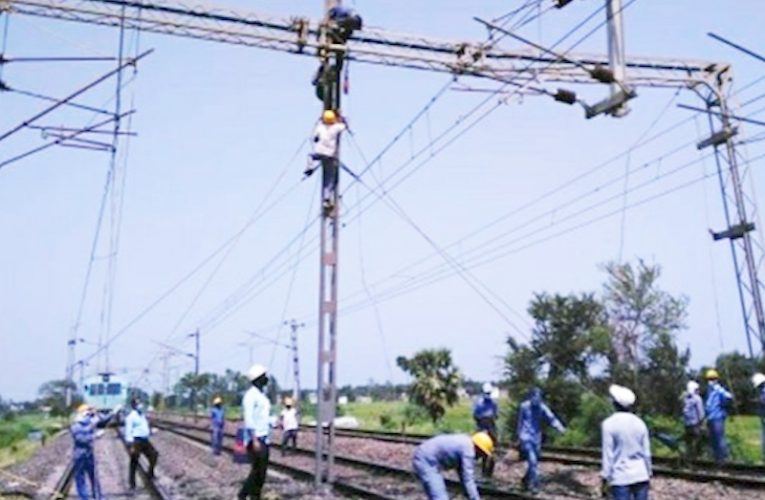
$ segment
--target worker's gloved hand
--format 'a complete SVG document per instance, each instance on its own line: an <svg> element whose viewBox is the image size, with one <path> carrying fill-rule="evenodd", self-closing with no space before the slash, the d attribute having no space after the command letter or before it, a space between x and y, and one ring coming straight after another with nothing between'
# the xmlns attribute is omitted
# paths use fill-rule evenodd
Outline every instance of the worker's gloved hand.
<svg viewBox="0 0 765 500"><path fill-rule="evenodd" d="M610 488L607 480L602 478L601 483L601 497L604 498L609 498L610 494Z"/></svg>

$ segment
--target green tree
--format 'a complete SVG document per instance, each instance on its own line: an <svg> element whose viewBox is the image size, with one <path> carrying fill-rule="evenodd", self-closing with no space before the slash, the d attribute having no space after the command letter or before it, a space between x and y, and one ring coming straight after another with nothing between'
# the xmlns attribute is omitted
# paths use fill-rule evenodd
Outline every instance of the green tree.
<svg viewBox="0 0 765 500"><path fill-rule="evenodd" d="M541 293L535 295L527 310L534 320L530 345L521 346L512 338L508 339L509 352L505 359L505 372L508 377L511 393L523 398L532 386L538 385L544 390L547 400L559 415L568 420L576 414L584 388L589 387L591 367L605 358L609 344L609 334L602 305L596 300L593 294L552 295Z"/></svg>
<svg viewBox="0 0 765 500"><path fill-rule="evenodd" d="M60 380L53 380L43 383L38 390L39 399L38 403L42 406L46 406L51 408L51 415L59 416L68 414L69 410L66 405L66 392L68 387L72 392L72 394L76 394L76 386L73 382L62 379ZM79 405L80 401L72 400L73 406Z"/></svg>
<svg viewBox="0 0 765 500"><path fill-rule="evenodd" d="M417 352L411 359L399 355L396 361L400 368L414 378L410 391L409 397L411 402L421 407L427 412L434 424L445 414L446 407L454 405L458 399L457 391L461 380L461 376L458 369L453 365L450 351L446 349L428 349Z"/></svg>
<svg viewBox="0 0 765 500"><path fill-rule="evenodd" d="M647 359L639 368L640 380L639 390L641 399L639 404L644 410L648 408L651 412L666 415L679 415L682 410L682 402L680 396L683 392L688 378L688 365L690 358L690 350L686 348L682 353L668 333L661 333L646 353Z"/></svg>

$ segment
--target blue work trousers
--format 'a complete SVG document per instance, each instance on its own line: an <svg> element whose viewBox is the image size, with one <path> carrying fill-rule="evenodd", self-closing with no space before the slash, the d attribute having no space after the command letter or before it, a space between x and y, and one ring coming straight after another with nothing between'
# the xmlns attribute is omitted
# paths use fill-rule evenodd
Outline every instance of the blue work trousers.
<svg viewBox="0 0 765 500"><path fill-rule="evenodd" d="M611 494L613 500L648 500L649 496L649 481L627 485L611 486Z"/></svg>
<svg viewBox="0 0 765 500"><path fill-rule="evenodd" d="M765 417L761 417L761 438L762 458L764 462L765 460Z"/></svg>
<svg viewBox="0 0 765 500"><path fill-rule="evenodd" d="M537 491L539 489L540 481L538 471L538 466L541 449L541 444L533 441L521 441L521 452L523 457L527 462L527 471L523 478L523 486L533 491Z"/></svg>
<svg viewBox="0 0 765 500"><path fill-rule="evenodd" d="M728 451L727 442L725 436L725 419L716 419L714 420L709 420L708 425L710 444L711 445L715 462L720 463L724 462L728 456Z"/></svg>
<svg viewBox="0 0 765 500"><path fill-rule="evenodd" d="M94 456L90 453L77 456L74 457L75 482L79 500L87 500L91 498L102 499L99 482L96 476ZM90 482L90 490L88 489L87 478Z"/></svg>
<svg viewBox="0 0 765 500"><path fill-rule="evenodd" d="M445 482L437 465L433 464L425 458L415 454L412 465L414 470L424 489L429 500L449 500Z"/></svg>
<svg viewBox="0 0 765 500"><path fill-rule="evenodd" d="M222 447L223 439L224 435L224 431L223 427L213 427L212 432L211 440L211 444L212 450L214 455L220 455Z"/></svg>

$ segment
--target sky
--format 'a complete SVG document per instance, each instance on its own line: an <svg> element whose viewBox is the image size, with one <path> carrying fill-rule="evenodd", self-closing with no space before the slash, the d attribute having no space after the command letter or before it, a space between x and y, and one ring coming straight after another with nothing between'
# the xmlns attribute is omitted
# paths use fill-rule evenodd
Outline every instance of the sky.
<svg viewBox="0 0 765 500"><path fill-rule="evenodd" d="M340 384L407 380L394 361L424 348L447 347L466 377L498 381L508 334L527 341L532 323L525 311L535 293L602 292L604 262L642 260L662 266L661 288L689 299L687 328L678 334L678 344L691 349L693 366L712 362L720 352L747 349L729 245L712 241L707 230L725 227L715 164L693 145L708 134L706 119L675 105L703 103L689 90L639 88L627 117L585 119L583 109L532 95L511 97L447 144L437 139L465 116L477 117L502 97L463 88L496 89L498 84L463 77L439 93L452 79L446 74L352 63L343 108L354 134L342 140L344 162L358 173L393 140L399 138L358 182L344 175L339 269L338 376ZM193 352L192 331L200 330L202 371L246 370L251 360L265 364L283 385L292 385L286 321L295 318L306 325L298 332L302 387L315 387L318 295L318 175L301 182L308 155L307 140L321 110L310 83L318 62L313 57L146 33L126 32L126 53L153 52L124 73L121 109L135 109L128 128L137 135L119 141L114 181L98 224L110 163L109 153L56 146L0 168L0 270L0 397L32 399L41 383L65 375L66 345L77 323L77 359L89 359L85 375L107 369L105 356L92 356L98 342L111 338L108 367L151 390L163 390L162 342L181 353ZM765 45L759 1L635 1L624 12L627 55L731 62L735 105L739 114L762 118L764 85L765 65L706 36L711 31L758 51ZM486 39L486 31L472 17L494 19L523 4L520 0L409 2L404 10L387 2L351 1L369 26L457 41ZM118 30L12 14L3 51L8 57L115 56L118 45ZM115 62L16 63L2 65L0 77L10 88L62 98L114 68ZM517 32L547 46L602 5L600 1L578 0L561 10L552 9ZM320 17L323 1L217 1L213 4L287 18L297 14ZM45 102L12 91L0 93L0 131L7 131L47 107ZM0 142L0 162L43 143L39 130L24 129ZM91 112L66 107L39 120L39 125L81 127L102 118ZM116 84L114 77L77 98L82 105L113 109ZM752 161L745 188L751 194L765 191L763 159ZM605 53L606 34L601 28L576 48L586 53ZM169 379L192 369L194 360L182 353L168 361ZM606 96L605 87L576 88L591 103ZM739 139L755 138L763 132L761 125L744 124ZM740 147L750 159L764 154L762 141ZM601 21L599 17L559 46L565 49ZM522 44L506 38L501 47L517 50ZM374 194L382 181L387 195L383 202ZM432 98L428 111L406 127ZM470 269L456 273L455 260ZM488 105L469 115L488 96Z"/></svg>

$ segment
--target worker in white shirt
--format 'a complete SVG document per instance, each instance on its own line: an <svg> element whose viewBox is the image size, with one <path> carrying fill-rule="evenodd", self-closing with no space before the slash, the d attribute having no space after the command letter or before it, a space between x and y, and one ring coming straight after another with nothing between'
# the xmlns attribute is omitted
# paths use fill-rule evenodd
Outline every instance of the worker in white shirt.
<svg viewBox="0 0 765 500"><path fill-rule="evenodd" d="M347 124L339 113L332 110L324 110L321 120L316 126L313 137L314 148L310 159L319 161L323 172L323 207L327 213L334 208L334 191L337 185L339 168L338 153L339 142L341 133L347 129ZM304 171L305 176L310 176L317 167L312 165Z"/></svg>
<svg viewBox="0 0 765 500"><path fill-rule="evenodd" d="M287 446L291 441L293 449L296 449L297 438L299 427L299 419L297 411L294 407L292 398L288 397L284 399L284 407L281 412L280 417L280 426L282 430L282 435L281 452L283 457L286 453Z"/></svg>
<svg viewBox="0 0 765 500"><path fill-rule="evenodd" d="M268 379L266 368L256 363L248 370L248 378L252 385L244 395L242 401L242 412L244 432L244 439L251 467L250 472L238 494L238 499L243 500L248 498L259 500L265 479L269 461L270 403L264 392Z"/></svg>
<svg viewBox="0 0 765 500"><path fill-rule="evenodd" d="M140 455L143 454L148 458L149 464L148 477L154 478L154 471L158 457L158 453L149 440L151 434L151 430L147 419L144 413L143 404L136 398L131 400L132 411L127 415L125 422L124 438L130 449L129 480L129 486L131 490L135 488L135 475Z"/></svg>
<svg viewBox="0 0 765 500"><path fill-rule="evenodd" d="M652 475L652 468L649 433L646 424L631 411L636 399L635 394L628 388L612 384L609 389L615 412L602 422L602 475L604 496L608 494L615 500L647 500L649 496L649 482Z"/></svg>

